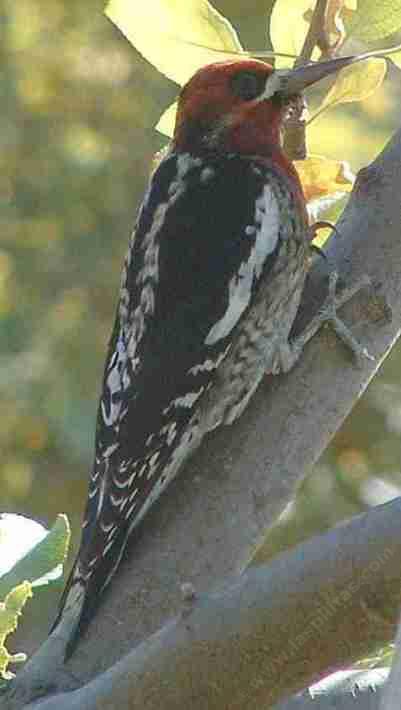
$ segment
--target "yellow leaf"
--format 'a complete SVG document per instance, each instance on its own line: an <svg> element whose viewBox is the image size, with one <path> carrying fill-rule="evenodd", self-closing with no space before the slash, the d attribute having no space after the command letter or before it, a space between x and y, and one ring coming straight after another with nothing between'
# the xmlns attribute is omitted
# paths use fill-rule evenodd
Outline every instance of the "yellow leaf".
<svg viewBox="0 0 401 710"><path fill-rule="evenodd" d="M317 155L311 155L306 160L300 161L295 161L294 164L300 178L307 202L319 198L341 192L349 192L352 188L355 178L347 162L333 160Z"/></svg>
<svg viewBox="0 0 401 710"><path fill-rule="evenodd" d="M324 98L320 106L310 119L308 123L310 123L326 109L337 104L356 101L360 101L368 97L382 84L386 71L387 65L385 60L381 58L371 58L359 62L343 69L338 75L334 83Z"/></svg>
<svg viewBox="0 0 401 710"><path fill-rule="evenodd" d="M194 72L206 64L230 58L237 58L242 49L237 35L231 24L206 0L145 0L141 3L136 0L110 0L105 11L107 15L119 28L127 38L145 58L170 79L181 85L187 82Z"/></svg>
<svg viewBox="0 0 401 710"><path fill-rule="evenodd" d="M177 109L177 102L173 102L164 112L160 118L155 128L161 133L171 138L173 136Z"/></svg>
<svg viewBox="0 0 401 710"><path fill-rule="evenodd" d="M270 20L270 38L275 52L279 52L299 56L307 33L309 29L310 21L315 4L314 0L277 0L273 9ZM275 63L275 68L284 68L288 67L288 59L277 57ZM312 56L314 60L319 54L318 50L315 50Z"/></svg>
<svg viewBox="0 0 401 710"><path fill-rule="evenodd" d="M13 674L7 670L9 663L23 662L26 658L25 654L10 654L3 643L8 635L16 630L18 623L18 619L26 602L32 595L31 586L28 582L24 582L13 589L5 598L4 602L0 602L0 677L7 680L13 677Z"/></svg>

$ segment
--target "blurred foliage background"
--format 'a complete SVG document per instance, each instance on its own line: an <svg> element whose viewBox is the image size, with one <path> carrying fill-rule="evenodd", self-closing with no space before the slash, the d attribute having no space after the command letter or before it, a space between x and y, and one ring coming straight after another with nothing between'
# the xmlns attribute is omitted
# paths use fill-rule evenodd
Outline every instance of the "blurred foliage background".
<svg viewBox="0 0 401 710"><path fill-rule="evenodd" d="M163 111L175 97L177 88L144 60L103 14L103 1L3 0L0 16L2 39L0 46L0 411L0 510L26 514L49 524L60 511L68 514L76 547L92 454L95 415L106 347L114 316L121 266L134 216L146 183L153 154L165 144L165 139L152 128ZM287 538L300 537L398 493L400 482L401 385L401 346L397 346L300 491L296 526L286 532ZM400 83L395 69L378 93L359 104L348 104L328 113L310 127L310 151L349 162L354 172L371 160L382 147L400 120ZM235 26L245 47L266 48L267 0L220 0L213 3Z"/></svg>

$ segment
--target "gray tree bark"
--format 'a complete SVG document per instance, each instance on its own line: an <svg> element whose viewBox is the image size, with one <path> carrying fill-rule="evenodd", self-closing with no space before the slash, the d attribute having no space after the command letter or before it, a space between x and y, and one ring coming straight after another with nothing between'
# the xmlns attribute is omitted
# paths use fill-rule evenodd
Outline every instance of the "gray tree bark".
<svg viewBox="0 0 401 710"><path fill-rule="evenodd" d="M51 698L39 705L40 710L62 710L84 708L88 710L127 710L131 709L162 710L219 710L223 708L250 710L270 707L280 699L331 670L341 667L390 640L396 628L399 610L401 579L401 497L309 541L276 558L268 565L250 568L217 593L199 596L183 606L181 613L110 668L77 690Z"/></svg>

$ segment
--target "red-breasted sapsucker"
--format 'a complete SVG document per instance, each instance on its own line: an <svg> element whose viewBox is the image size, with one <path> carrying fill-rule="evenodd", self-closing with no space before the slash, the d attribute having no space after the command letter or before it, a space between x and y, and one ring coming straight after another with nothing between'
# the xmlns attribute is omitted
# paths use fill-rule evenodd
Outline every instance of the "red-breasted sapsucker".
<svg viewBox="0 0 401 710"><path fill-rule="evenodd" d="M304 88L354 60L343 58L287 71L274 71L270 65L250 59L212 64L198 71L181 92L174 137L169 150L152 176L139 213L126 258L116 319L107 357L97 422L95 454L79 552L63 596L55 627L68 608L72 622L70 649L117 569L129 536L205 435L219 425L231 423L241 414L265 373L285 372L295 363L308 336L293 343L288 339L299 305L308 267L310 247L305 201L298 176L281 149L280 126L290 104Z"/></svg>

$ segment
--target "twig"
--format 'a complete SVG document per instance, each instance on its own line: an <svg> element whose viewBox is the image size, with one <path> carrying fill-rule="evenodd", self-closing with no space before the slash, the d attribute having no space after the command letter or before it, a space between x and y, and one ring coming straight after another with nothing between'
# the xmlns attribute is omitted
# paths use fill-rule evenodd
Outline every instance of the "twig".
<svg viewBox="0 0 401 710"><path fill-rule="evenodd" d="M320 43L325 36L325 20L327 11L327 7L330 0L317 0L316 4L307 34L300 54L294 65L299 66L308 62L311 58L315 46Z"/></svg>

